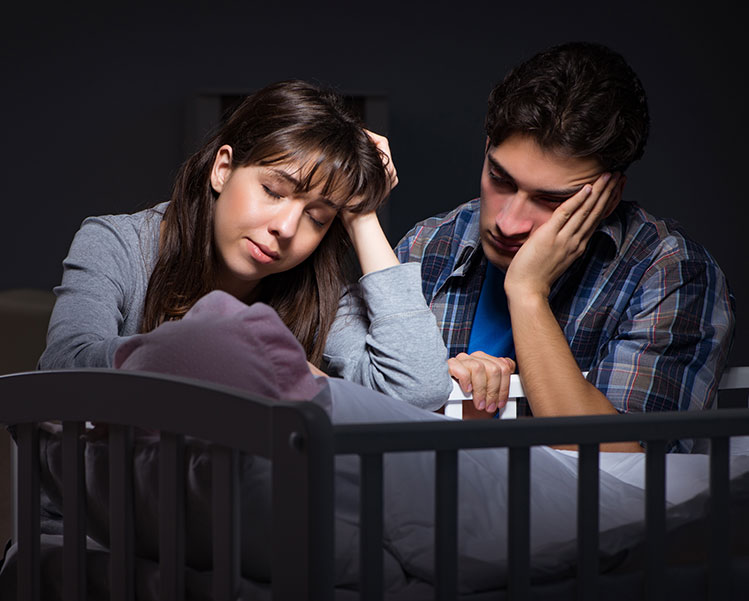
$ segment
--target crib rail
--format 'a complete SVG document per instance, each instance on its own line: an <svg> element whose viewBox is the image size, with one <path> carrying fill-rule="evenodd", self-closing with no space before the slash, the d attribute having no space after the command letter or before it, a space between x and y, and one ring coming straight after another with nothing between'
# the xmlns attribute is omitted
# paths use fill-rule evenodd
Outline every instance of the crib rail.
<svg viewBox="0 0 749 601"><path fill-rule="evenodd" d="M376 524L377 532L381 532L382 490L381 454L417 451L436 451L435 566L436 584L435 599L457 599L456 558L454 552L457 543L456 512L457 452L462 449L495 448L507 447L509 451L508 480L508 598L513 601L530 599L529 504L531 469L529 449L533 446L579 444L578 499L578 600L598 599L598 475L600 443L638 440L646 443L646 497L647 565L645 577L645 599L666 599L665 541L666 537L665 502L665 457L667 440L683 438L710 438L710 543L708 565L709 600L731 599L731 571L727 541L730 530L729 511L729 437L749 434L749 409L732 409L709 412L659 413L628 415L543 418L506 422L501 420L343 425L334 426L335 454L357 454L361 456L362 481L369 484L362 491L361 524ZM362 582L369 582L382 572L381 538L361 537ZM382 599L379 587L377 594L362 590L361 599Z"/></svg>
<svg viewBox="0 0 749 601"><path fill-rule="evenodd" d="M460 449L505 447L509 448L508 599L530 599L529 504L531 475L530 448L536 445L579 444L578 549L578 599L598 598L598 447L601 442L646 441L647 599L663 599L665 531L665 441L681 438L709 438L711 442L711 536L708 571L711 599L730 599L729 531L728 437L749 434L749 409L737 409L695 413L671 413L500 421L430 422L332 426L324 411L312 403L273 403L222 387L177 378L102 370L43 372L0 377L3 421L15 425L19 449L17 598L35 600L40 598L39 453L37 422L54 419L63 421L64 553L64 599L86 599L85 521L86 515L81 435L85 421L110 423L110 478L111 555L113 600L134 598L134 575L131 479L132 426L160 430L159 502L162 506L159 528L161 599L185 599L184 537L185 533L183 463L184 435L214 441L213 553L215 566L213 599L236 599L239 575L237 452L271 458L273 506L272 591L275 601L304 599L333 600L333 456L353 453L361 457L361 599L383 599L383 455L413 451L435 451L435 599L457 599L457 505L458 453ZM180 412L173 411L174 403L158 404L164 398L179 399Z"/></svg>
<svg viewBox="0 0 749 601"><path fill-rule="evenodd" d="M274 500L272 554L273 567L272 590L274 599L332 599L333 515L332 447L331 424L324 411L312 403L276 404L232 389L181 378L108 370L83 370L60 372L38 372L0 377L3 423L14 426L18 445L18 552L16 598L31 601L40 600L39 422L55 420L63 422L63 599L79 601L86 600L86 501L82 435L86 422L109 423L109 477L110 587L112 600L130 601L135 598L133 498L132 493L132 427L161 431L159 446L159 499L160 599L167 601L185 599L184 541L185 537L183 458L185 435L213 441L212 464L213 600L236 600L239 589L239 554L238 452L273 459L272 492ZM180 411L174 412L175 403L159 402L164 399L179 399Z"/></svg>

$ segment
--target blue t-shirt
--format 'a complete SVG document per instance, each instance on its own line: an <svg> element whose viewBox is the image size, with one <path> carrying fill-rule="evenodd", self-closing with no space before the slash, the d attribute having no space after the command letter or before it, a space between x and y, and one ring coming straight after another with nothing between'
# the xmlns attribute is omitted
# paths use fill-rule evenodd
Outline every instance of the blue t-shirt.
<svg viewBox="0 0 749 601"><path fill-rule="evenodd" d="M477 351L482 351L493 356L515 358L510 318L504 286L504 273L489 262L485 276L473 321L467 350L468 354Z"/></svg>

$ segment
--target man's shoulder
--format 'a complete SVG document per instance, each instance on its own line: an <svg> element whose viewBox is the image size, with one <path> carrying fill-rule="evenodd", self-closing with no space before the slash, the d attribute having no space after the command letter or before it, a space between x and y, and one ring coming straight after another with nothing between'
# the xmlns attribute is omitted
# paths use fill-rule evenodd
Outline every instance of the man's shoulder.
<svg viewBox="0 0 749 601"><path fill-rule="evenodd" d="M663 261L690 261L715 264L715 260L704 246L692 238L678 221L672 218L661 218L653 215L634 202L621 203L624 224L622 246L635 256L644 259L645 257L658 258Z"/></svg>
<svg viewBox="0 0 749 601"><path fill-rule="evenodd" d="M463 244L475 245L478 239L479 199L474 199L446 212L430 217L415 224L401 240L397 247L401 260L418 260L438 247L442 249L438 252L444 252L445 247L459 246Z"/></svg>

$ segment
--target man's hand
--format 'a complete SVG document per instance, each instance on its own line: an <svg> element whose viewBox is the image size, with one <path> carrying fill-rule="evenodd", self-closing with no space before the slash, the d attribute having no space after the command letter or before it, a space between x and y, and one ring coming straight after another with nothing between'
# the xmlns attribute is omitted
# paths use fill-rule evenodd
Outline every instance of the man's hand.
<svg viewBox="0 0 749 601"><path fill-rule="evenodd" d="M535 231L521 247L513 258L505 276L505 289L509 297L514 294L520 299L533 295L540 295L547 299L553 284L572 263L583 254L589 240L598 225L616 206L620 200L625 178L619 174L604 173L592 184L587 184L576 194L558 206L549 220Z"/></svg>
<svg viewBox="0 0 749 601"><path fill-rule="evenodd" d="M515 370L516 365L512 359L504 357L494 357L479 350L471 354L461 353L447 361L450 375L457 380L464 392L472 392L474 409L492 414L506 405L508 399L510 382L510 376Z"/></svg>

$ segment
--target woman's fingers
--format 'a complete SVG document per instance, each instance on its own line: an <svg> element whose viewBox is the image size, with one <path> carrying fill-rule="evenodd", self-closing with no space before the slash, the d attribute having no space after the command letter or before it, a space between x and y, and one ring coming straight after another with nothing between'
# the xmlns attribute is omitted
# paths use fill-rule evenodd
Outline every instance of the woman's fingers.
<svg viewBox="0 0 749 601"><path fill-rule="evenodd" d="M393 161L388 139L386 137L366 129L364 130L375 144L380 151L382 155L383 164L390 179L391 191L398 183L398 178L396 169Z"/></svg>
<svg viewBox="0 0 749 601"><path fill-rule="evenodd" d="M308 367L311 373L316 376L328 377L328 374L327 374L320 369L309 361L307 361Z"/></svg>

